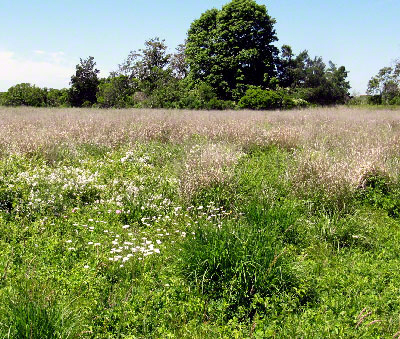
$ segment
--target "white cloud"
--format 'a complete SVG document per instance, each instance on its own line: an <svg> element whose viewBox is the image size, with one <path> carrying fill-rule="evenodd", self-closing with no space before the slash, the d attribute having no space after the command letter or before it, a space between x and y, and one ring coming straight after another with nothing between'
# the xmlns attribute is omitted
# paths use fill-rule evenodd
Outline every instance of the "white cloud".
<svg viewBox="0 0 400 339"><path fill-rule="evenodd" d="M31 58L23 58L10 51L0 51L0 91L5 91L10 87L18 83L27 82L40 87L59 88L69 87L69 83L71 76L75 73L75 68L74 64L67 61L63 52L58 52L50 53L40 50L33 51Z"/></svg>

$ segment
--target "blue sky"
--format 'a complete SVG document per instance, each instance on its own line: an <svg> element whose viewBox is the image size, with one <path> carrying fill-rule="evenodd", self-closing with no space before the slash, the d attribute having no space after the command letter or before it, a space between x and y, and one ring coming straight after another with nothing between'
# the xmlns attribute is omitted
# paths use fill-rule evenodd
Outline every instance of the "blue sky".
<svg viewBox="0 0 400 339"><path fill-rule="evenodd" d="M143 0L1 0L0 41L0 91L4 91L16 83L27 82L43 87L63 88L69 86L70 79L80 58L94 57L102 76L106 76L124 60L130 51L142 48L145 40L156 36L165 39L172 52L178 44L183 42L191 22L198 17L206 10L214 7L221 8L228 0L201 0L196 1L160 0L147 1ZM258 0L258 4L266 4L269 13L277 22L275 27L278 38L277 46L284 44L290 44L296 54L306 48L312 56L322 56L326 63L331 60L338 65L344 65L348 71L352 90L359 93L364 93L369 79L382 67L390 65L395 59L400 58L400 21L398 17L400 10L400 0L318 0Z"/></svg>

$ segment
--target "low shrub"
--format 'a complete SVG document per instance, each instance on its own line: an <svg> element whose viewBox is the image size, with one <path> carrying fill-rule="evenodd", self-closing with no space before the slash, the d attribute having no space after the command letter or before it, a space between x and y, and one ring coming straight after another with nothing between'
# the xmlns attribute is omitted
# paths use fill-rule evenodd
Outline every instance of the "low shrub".
<svg viewBox="0 0 400 339"><path fill-rule="evenodd" d="M286 91L282 90L273 91L271 90L265 90L259 87L253 87L248 89L243 97L239 100L238 105L240 108L261 109L289 109L302 107L306 107L309 105L307 101L302 99L296 98L291 97Z"/></svg>
<svg viewBox="0 0 400 339"><path fill-rule="evenodd" d="M380 95L369 95L367 99L367 103L373 105L378 105L382 104L382 96Z"/></svg>
<svg viewBox="0 0 400 339"><path fill-rule="evenodd" d="M42 89L28 83L22 83L11 87L8 90L4 95L3 104L7 106L28 106L41 107L46 106L46 90Z"/></svg>

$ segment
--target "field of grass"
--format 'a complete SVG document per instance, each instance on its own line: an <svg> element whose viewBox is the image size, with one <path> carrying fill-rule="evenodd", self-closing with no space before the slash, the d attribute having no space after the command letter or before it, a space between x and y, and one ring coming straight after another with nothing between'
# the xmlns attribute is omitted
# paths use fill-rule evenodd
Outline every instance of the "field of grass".
<svg viewBox="0 0 400 339"><path fill-rule="evenodd" d="M198 111L60 109L0 108L0 338L400 338L400 111L341 108L277 112L231 111L216 112Z"/></svg>

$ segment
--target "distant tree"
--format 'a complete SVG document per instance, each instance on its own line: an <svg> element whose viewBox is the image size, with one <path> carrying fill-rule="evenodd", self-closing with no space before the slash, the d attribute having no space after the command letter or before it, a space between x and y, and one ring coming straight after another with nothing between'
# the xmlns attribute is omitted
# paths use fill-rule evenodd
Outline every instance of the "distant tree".
<svg viewBox="0 0 400 339"><path fill-rule="evenodd" d="M158 37L145 41L145 48L138 51L131 51L125 61L119 65L119 70L115 73L118 75L125 75L131 80L139 81L139 87L145 92L149 93L159 86L168 81L171 76L171 69L168 67L171 55L167 53L167 47L164 40L160 40Z"/></svg>
<svg viewBox="0 0 400 339"><path fill-rule="evenodd" d="M67 89L60 89L62 90L56 89L47 89L46 94L46 105L50 107L62 107L69 106L69 90Z"/></svg>
<svg viewBox="0 0 400 339"><path fill-rule="evenodd" d="M387 103L385 104L397 103L397 99L400 95L400 61L396 61L395 65L391 67L384 67L380 69L377 75L373 77L369 80L368 85L367 94L373 96L372 102L377 103Z"/></svg>
<svg viewBox="0 0 400 339"><path fill-rule="evenodd" d="M114 76L111 75L109 78L102 80L98 87L97 97L97 101L100 106L105 108L114 107L120 108L127 107L133 105L133 95L136 89L135 82L130 81L128 77L124 75Z"/></svg>
<svg viewBox="0 0 400 339"><path fill-rule="evenodd" d="M350 86L347 77L348 73L343 65L338 68L330 60L328 68L321 57L317 57L311 58L306 50L301 52L295 57L290 46L284 45L281 50L281 53L278 65L278 74L280 87L289 88L296 93L300 98L312 103L324 105L328 105L341 103L345 103L349 96L349 92Z"/></svg>
<svg viewBox="0 0 400 339"><path fill-rule="evenodd" d="M293 86L295 82L295 70L297 66L297 61L291 47L287 45L282 45L280 53L280 57L277 64L278 76L280 86L286 88Z"/></svg>
<svg viewBox="0 0 400 339"><path fill-rule="evenodd" d="M69 100L72 106L79 107L89 105L96 103L96 95L98 87L99 81L98 76L99 70L95 68L96 63L93 57L89 56L88 58L84 60L80 59L80 63L76 67L76 73L71 78L71 87L69 93Z"/></svg>
<svg viewBox="0 0 400 339"><path fill-rule="evenodd" d="M277 39L274 28L275 20L268 15L266 7L258 4L253 0L233 0L219 10L215 9L208 10L192 23L188 33L185 53L190 70L189 75L195 82L205 82L214 88L219 98L225 99L238 98L243 95L249 85L262 86L268 86L271 80L276 74L275 63L278 51L273 44Z"/></svg>
<svg viewBox="0 0 400 339"><path fill-rule="evenodd" d="M170 66L172 70L172 72L175 78L180 79L184 79L187 75L189 71L189 68L186 59L185 52L186 48L186 44L180 44L176 49L176 53L171 56L170 62Z"/></svg>
<svg viewBox="0 0 400 339"><path fill-rule="evenodd" d="M46 91L29 83L23 83L10 87L4 95L3 104L7 106L30 106L39 107L46 106Z"/></svg>
<svg viewBox="0 0 400 339"><path fill-rule="evenodd" d="M335 64L330 61L329 64L330 66L327 72L327 76L328 82L331 87L331 91L330 95L333 103L345 103L350 98L349 94L350 86L351 88L349 81L347 80L348 72L343 65L337 68Z"/></svg>

